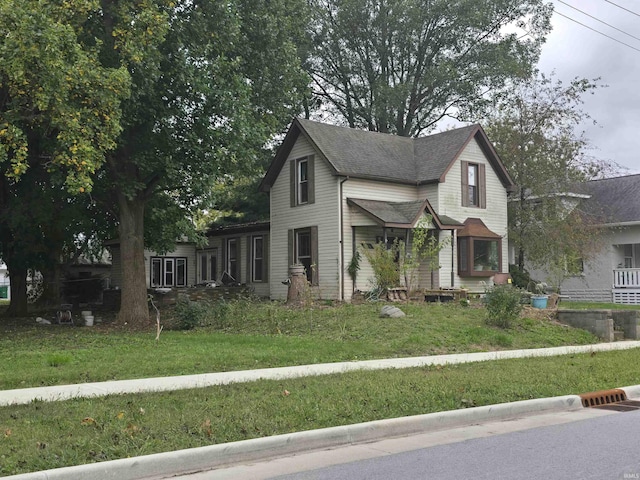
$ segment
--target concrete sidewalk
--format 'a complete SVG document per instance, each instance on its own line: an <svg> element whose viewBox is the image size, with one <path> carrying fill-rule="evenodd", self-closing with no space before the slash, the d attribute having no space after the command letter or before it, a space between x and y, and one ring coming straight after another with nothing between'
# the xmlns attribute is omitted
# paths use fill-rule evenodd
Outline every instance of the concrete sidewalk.
<svg viewBox="0 0 640 480"><path fill-rule="evenodd" d="M640 341L623 341L618 342L576 346L457 354L333 363L202 374L114 381L30 388L0 391L0 406L26 404L35 400L46 401L58 401L78 397L96 397L109 395L177 390L255 381L263 379L278 380L310 376L333 374L361 370L369 370L392 369L477 362L492 360L551 356L630 349L640 347Z"/></svg>
<svg viewBox="0 0 640 480"><path fill-rule="evenodd" d="M49 470L7 477L16 480L137 480L145 478L168 478L222 467L349 445L449 429L486 422L502 421L536 415L580 411L584 408L578 395L562 396L485 406L320 429L130 458ZM568 347L447 355L425 357L349 362L175 377L119 381L89 384L0 391L1 405L27 403L35 399L53 401L76 397L195 388L261 379L279 379L362 370L417 367L427 365L440 365L502 359L536 357L630 349L640 347L639 341ZM640 398L640 386L624 387L628 398Z"/></svg>

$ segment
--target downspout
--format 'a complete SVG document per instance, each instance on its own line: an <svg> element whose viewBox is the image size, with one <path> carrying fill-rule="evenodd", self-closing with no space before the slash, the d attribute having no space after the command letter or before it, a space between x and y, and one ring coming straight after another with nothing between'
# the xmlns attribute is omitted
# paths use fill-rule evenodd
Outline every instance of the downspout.
<svg viewBox="0 0 640 480"><path fill-rule="evenodd" d="M452 240L451 243L451 288L454 288L455 282L455 262L454 258L455 250L455 246L457 238L456 235L456 230L452 228L451 233Z"/></svg>
<svg viewBox="0 0 640 480"><path fill-rule="evenodd" d="M339 181L339 199L340 207L339 211L340 217L340 230L339 235L340 257L339 273L340 291L340 300L344 301L345 297L344 284L345 284L344 277L345 270L344 266L345 262L344 245L344 214L343 209L344 205L343 192L343 185L349 178L348 176Z"/></svg>

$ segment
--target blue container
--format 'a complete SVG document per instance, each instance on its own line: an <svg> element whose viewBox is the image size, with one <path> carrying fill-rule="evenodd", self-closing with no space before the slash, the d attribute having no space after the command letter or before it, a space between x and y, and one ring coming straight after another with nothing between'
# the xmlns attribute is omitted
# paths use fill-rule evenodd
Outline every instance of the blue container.
<svg viewBox="0 0 640 480"><path fill-rule="evenodd" d="M536 308L543 309L547 308L548 296L532 296L531 299L531 304L533 308Z"/></svg>

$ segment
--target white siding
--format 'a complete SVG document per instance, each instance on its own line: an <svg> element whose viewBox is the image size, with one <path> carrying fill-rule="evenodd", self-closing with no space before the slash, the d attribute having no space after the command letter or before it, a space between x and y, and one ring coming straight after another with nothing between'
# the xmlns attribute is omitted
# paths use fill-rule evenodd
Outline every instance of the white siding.
<svg viewBox="0 0 640 480"><path fill-rule="evenodd" d="M153 251L149 250L144 251L146 282L147 288L150 288L151 270L151 257L186 257L187 261L187 277L186 282L188 287L196 284L196 254L195 245L191 243L178 243L173 251L160 255ZM121 268L117 269L119 275L118 280L119 283L115 283L116 279L116 267L114 269L112 282L116 285L121 285ZM112 261L114 266L116 261L115 248ZM118 265L120 266L120 259L118 254Z"/></svg>
<svg viewBox="0 0 640 480"><path fill-rule="evenodd" d="M436 212L439 212L439 200L438 190L439 184L435 183L433 184L422 185L418 187L418 199L428 199L430 204Z"/></svg>
<svg viewBox="0 0 640 480"><path fill-rule="evenodd" d="M624 255L621 245L640 243L640 226L631 226L629 227L612 229L606 237L602 251L593 259L586 261L584 265L584 271L582 275L568 277L563 280L561 287L561 293L573 300L612 302L613 274L614 269L623 267ZM543 270L529 269L530 273L533 279L540 281L545 281L551 284L557 283Z"/></svg>
<svg viewBox="0 0 640 480"><path fill-rule="evenodd" d="M461 154L457 162L451 167L446 176L445 182L439 185L438 198L438 214L446 215L462 222L468 218L480 218L490 230L503 237L502 244L502 271L508 273L507 205L507 195L506 190L476 141L472 140ZM486 208L462 207L461 188L461 161L469 162L486 165ZM442 253L442 258L440 274L440 286L451 286L451 248L446 248ZM464 286L472 290L484 290L484 284L489 278L461 278L457 276L457 257L455 261L455 287ZM454 249L454 255L457 256L457 244Z"/></svg>
<svg viewBox="0 0 640 480"><path fill-rule="evenodd" d="M270 270L269 274L271 299L286 299L287 287L280 282L288 278L288 230L317 226L318 230L318 272L319 286L315 288L317 297L335 299L339 298L339 287L338 266L340 259L339 236L339 224L338 177L334 177L325 159L316 151L303 135L300 135L278 177L271 188L270 197L271 224L270 259ZM290 202L290 161L308 155L315 155L314 177L315 191L315 203L291 207Z"/></svg>

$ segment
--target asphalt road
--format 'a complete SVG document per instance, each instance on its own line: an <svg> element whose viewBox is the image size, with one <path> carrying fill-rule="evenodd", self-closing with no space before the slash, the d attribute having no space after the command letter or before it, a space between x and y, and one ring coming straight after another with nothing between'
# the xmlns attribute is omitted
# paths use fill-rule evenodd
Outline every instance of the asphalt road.
<svg viewBox="0 0 640 480"><path fill-rule="evenodd" d="M364 445L357 445L326 451L201 473L180 478L192 480L218 480L236 478L249 479L296 480L311 479L315 480L464 479L549 479L640 479L640 411L626 412L608 412L585 409L577 412L544 415L516 420L476 425L399 439L391 439Z"/></svg>

